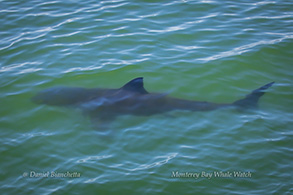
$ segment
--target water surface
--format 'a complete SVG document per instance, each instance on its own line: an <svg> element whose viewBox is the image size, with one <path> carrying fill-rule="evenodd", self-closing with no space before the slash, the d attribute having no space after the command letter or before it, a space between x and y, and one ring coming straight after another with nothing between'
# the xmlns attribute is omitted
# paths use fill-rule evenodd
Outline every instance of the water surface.
<svg viewBox="0 0 293 195"><path fill-rule="evenodd" d="M171 2L144 0L134 2L121 0L113 1L11 1L1 0L0 5L0 77L0 128L1 158L0 178L1 194L134 194L292 194L293 168L292 162L293 110L292 76L293 21L292 0L250 2L241 0L231 1L194 1L184 0ZM124 116L110 123L112 132L105 136L93 129L90 120L78 110L34 104L29 99L38 91L55 86L101 87L117 88L139 75L145 77L145 88L151 92L162 92L178 98L209 101L218 103L231 102L241 98L252 90L272 81L277 82L260 101L260 109L247 112L226 109L207 112L175 112L147 117ZM246 173L246 177L228 176L236 171ZM227 173L219 177L208 177L208 173ZM64 176L51 175L53 171Z"/></svg>

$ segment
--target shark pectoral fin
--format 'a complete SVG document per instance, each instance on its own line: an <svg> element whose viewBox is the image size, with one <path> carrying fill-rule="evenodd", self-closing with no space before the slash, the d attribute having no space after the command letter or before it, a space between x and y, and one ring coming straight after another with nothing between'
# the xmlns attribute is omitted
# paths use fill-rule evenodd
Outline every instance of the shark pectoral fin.
<svg viewBox="0 0 293 195"><path fill-rule="evenodd" d="M137 93L144 94L148 94L148 92L144 89L143 82L143 77L140 77L136 78L130 81L124 85L121 89Z"/></svg>
<svg viewBox="0 0 293 195"><path fill-rule="evenodd" d="M101 118L94 115L90 115L90 119L92 128L99 131L100 132L106 132L111 131L111 122L115 119L114 117L108 118L101 117L103 118Z"/></svg>
<svg viewBox="0 0 293 195"><path fill-rule="evenodd" d="M176 115L173 111L173 113L164 113L164 117L165 115L166 117L174 119L178 117Z"/></svg>

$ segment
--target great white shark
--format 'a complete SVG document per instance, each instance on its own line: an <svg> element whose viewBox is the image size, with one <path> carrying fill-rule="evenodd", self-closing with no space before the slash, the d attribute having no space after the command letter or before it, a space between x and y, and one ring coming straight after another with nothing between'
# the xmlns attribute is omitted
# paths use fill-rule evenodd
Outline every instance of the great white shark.
<svg viewBox="0 0 293 195"><path fill-rule="evenodd" d="M260 97L265 94L265 90L272 86L274 82L269 83L259 88L254 90L243 98L232 103L215 103L203 101L196 101L181 99L169 96L165 94L157 93L150 93L144 88L143 77L139 77L130 81L120 88L116 89L96 88L59 87L57 87L46 89L36 94L32 99L33 102L39 104L44 104L52 106L71 106L81 108L85 113L89 115L92 121L96 121L105 122L113 120L118 116L123 115L127 115L148 116L167 112L175 110L202 111L208 111L221 108L232 107L240 109L246 109L257 108Z"/></svg>

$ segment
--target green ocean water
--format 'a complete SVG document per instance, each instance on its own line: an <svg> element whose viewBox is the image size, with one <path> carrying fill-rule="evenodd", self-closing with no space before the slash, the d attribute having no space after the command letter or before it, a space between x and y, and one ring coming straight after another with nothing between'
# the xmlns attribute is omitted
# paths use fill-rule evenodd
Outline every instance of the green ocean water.
<svg viewBox="0 0 293 195"><path fill-rule="evenodd" d="M241 0L229 1L153 1L149 0L131 1L118 0L110 1L12 1L0 0L0 158L0 194L293 194L293 151L292 147L293 129L293 2L288 0L272 1L245 1ZM132 79L143 76L145 88L150 92L156 92L183 99L207 101L219 103L229 103L242 98L253 90L272 81L276 82L259 101L259 109L243 112L232 109L226 109L204 112L177 111L145 117L123 115L110 123L111 132L106 136L93 128L90 119L77 109L34 104L29 99L40 91L54 86L119 88Z"/></svg>

